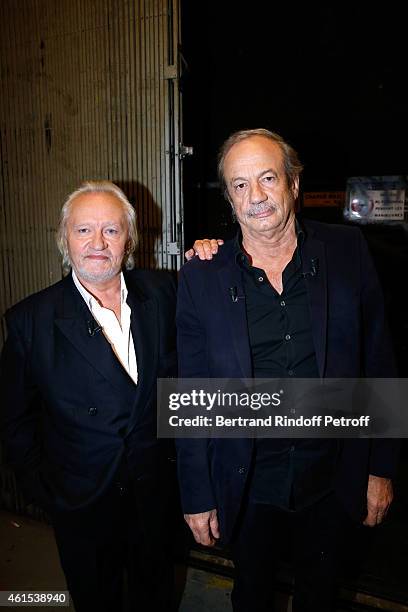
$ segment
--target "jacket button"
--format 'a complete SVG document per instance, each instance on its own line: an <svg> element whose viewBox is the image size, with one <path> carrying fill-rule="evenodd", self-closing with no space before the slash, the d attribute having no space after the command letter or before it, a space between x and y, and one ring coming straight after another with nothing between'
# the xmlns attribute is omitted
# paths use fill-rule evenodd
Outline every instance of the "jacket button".
<svg viewBox="0 0 408 612"><path fill-rule="evenodd" d="M242 467L242 466L238 468L238 473L240 474L244 474L246 470L245 471L245 467Z"/></svg>
<svg viewBox="0 0 408 612"><path fill-rule="evenodd" d="M97 408L95 407L90 407L88 410L89 415L91 416L95 416L97 413Z"/></svg>

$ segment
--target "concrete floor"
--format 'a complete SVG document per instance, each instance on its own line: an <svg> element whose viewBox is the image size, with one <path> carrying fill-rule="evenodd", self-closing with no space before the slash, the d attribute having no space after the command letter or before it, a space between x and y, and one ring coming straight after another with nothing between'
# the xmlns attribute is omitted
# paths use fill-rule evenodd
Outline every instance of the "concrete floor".
<svg viewBox="0 0 408 612"><path fill-rule="evenodd" d="M66 590L65 579L59 564L58 554L52 530L48 525L34 520L9 513L0 512L0 590L30 590L43 591L51 590L55 591ZM73 605L68 607L46 607L50 610L61 610L74 611ZM15 607L5 607L1 610L15 610Z"/></svg>

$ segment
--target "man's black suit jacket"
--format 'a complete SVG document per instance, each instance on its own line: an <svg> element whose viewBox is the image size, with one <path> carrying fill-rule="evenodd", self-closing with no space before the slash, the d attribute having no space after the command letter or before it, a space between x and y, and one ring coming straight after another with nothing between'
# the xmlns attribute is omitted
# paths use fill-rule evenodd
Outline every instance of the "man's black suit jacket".
<svg viewBox="0 0 408 612"><path fill-rule="evenodd" d="M156 475L160 462L160 445L156 438L156 378L176 375L175 332L175 287L170 275L164 272L135 270L124 274L129 295L127 301L131 309L131 327L137 359L138 381L136 385L119 362L102 332L97 330L89 310L74 284L71 275L52 286L27 298L9 310L6 316L8 335L1 359L1 419L5 461L14 468L25 492L44 509L54 511L84 508L99 498L112 483L121 462L125 457L129 473L137 480Z"/></svg>
<svg viewBox="0 0 408 612"><path fill-rule="evenodd" d="M303 271L306 276L314 345L320 377L336 378L379 377L395 377L395 368L392 349L386 326L382 291L366 244L358 228L305 221L304 226L307 235L302 254ZM232 240L221 247L217 256L210 261L201 261L196 258L185 264L180 273L177 312L179 376L187 378L250 378L253 374L245 303L245 299L231 300L231 287L238 296L244 295L241 271L234 258L234 248ZM184 513L200 513L217 507L222 539L228 542L238 514L253 456L253 439L224 439L198 440L178 439L177 446L179 480ZM342 443L333 486L339 499L356 520L365 516L368 473L391 478L395 472L398 444L391 440L344 439Z"/></svg>

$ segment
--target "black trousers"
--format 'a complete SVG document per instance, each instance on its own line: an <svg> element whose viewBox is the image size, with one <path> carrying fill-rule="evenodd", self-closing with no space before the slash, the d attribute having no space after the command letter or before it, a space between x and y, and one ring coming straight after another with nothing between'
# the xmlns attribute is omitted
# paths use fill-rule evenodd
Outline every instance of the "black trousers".
<svg viewBox="0 0 408 612"><path fill-rule="evenodd" d="M237 533L232 545L232 552L235 568L235 577L232 599L234 612L272 612L274 608L274 577L282 558L287 557L289 552L292 559L295 583L294 587L293 612L330 612L335 610L335 601L338 584L342 577L345 535L351 526L351 521L340 506L334 495L330 495L302 511L286 512L266 504L255 504L247 503L242 515Z"/></svg>
<svg viewBox="0 0 408 612"><path fill-rule="evenodd" d="M84 510L62 513L55 513L51 515L61 562L76 612L154 612L166 612L170 610L173 585L173 571L166 539L166 505L155 483L144 483L124 486L117 482L96 504ZM123 591L127 596L123 602Z"/></svg>

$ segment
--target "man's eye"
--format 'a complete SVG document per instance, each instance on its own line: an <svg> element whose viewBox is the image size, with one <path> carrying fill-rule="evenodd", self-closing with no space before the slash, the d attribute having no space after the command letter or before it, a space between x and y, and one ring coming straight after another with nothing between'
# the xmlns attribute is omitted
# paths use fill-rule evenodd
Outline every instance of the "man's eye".
<svg viewBox="0 0 408 612"><path fill-rule="evenodd" d="M238 191L244 189L246 185L246 183L240 183L235 185L235 190Z"/></svg>
<svg viewBox="0 0 408 612"><path fill-rule="evenodd" d="M118 230L114 228L107 228L105 231L105 233L111 236L113 235L117 235L118 234Z"/></svg>
<svg viewBox="0 0 408 612"><path fill-rule="evenodd" d="M78 228L78 230L77 230L79 234L85 234L89 232L89 229L87 228Z"/></svg>
<svg viewBox="0 0 408 612"><path fill-rule="evenodd" d="M268 175L263 178L264 182L270 183L274 181L275 180L275 176L271 175Z"/></svg>

